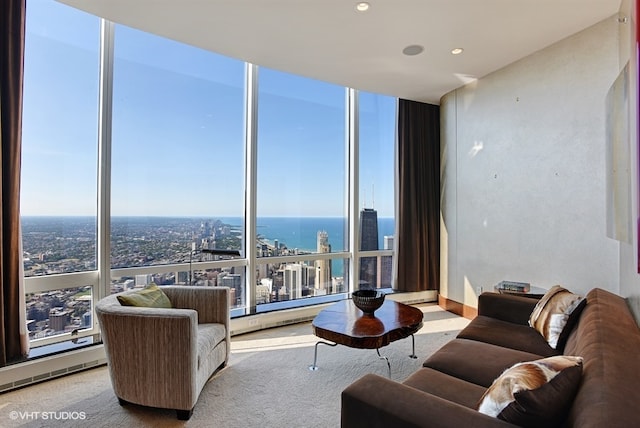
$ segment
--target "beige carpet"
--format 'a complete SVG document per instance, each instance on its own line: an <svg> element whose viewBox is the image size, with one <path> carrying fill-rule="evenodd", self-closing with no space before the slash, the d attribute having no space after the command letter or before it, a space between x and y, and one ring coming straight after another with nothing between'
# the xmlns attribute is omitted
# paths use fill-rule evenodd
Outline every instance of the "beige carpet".
<svg viewBox="0 0 640 428"><path fill-rule="evenodd" d="M230 364L214 376L204 388L190 420L186 422L177 420L173 411L130 405L121 407L113 393L106 366L46 382L0 395L0 427L205 427L338 427L340 420L340 394L343 389L366 373L374 373L387 376L387 364L378 358L375 350L360 350L340 346L332 347L320 345L318 351L318 371L311 371L307 368L312 364L316 340L309 322L233 337ZM401 381L417 369L428 356L456 335L469 322L433 305L418 305L425 314L423 327L415 336L417 359L410 359L411 338L395 342L381 349L381 354L387 356L391 363L392 379ZM42 411L47 413L45 420Z"/></svg>

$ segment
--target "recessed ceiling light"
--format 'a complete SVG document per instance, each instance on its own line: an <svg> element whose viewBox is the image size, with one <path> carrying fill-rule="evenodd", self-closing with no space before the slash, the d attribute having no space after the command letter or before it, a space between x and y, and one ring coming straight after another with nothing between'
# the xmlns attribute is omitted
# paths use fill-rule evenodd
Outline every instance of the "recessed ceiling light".
<svg viewBox="0 0 640 428"><path fill-rule="evenodd" d="M424 51L424 47L420 45L409 45L402 50L403 54L411 56L420 54Z"/></svg>
<svg viewBox="0 0 640 428"><path fill-rule="evenodd" d="M356 10L360 12L363 12L368 10L370 6L370 4L366 2L360 2L356 4Z"/></svg>
<svg viewBox="0 0 640 428"><path fill-rule="evenodd" d="M455 48L451 50L451 54L456 55L458 55L462 53L463 51L463 49L461 48Z"/></svg>

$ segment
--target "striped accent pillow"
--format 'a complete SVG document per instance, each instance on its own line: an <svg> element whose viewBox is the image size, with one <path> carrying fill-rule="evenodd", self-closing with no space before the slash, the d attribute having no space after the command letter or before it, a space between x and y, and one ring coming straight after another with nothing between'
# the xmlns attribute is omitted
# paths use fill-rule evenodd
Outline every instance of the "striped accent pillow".
<svg viewBox="0 0 640 428"><path fill-rule="evenodd" d="M549 290L538 302L531 313L529 321L529 325L539 331L551 347L555 349L562 350L568 332L563 330L572 328L575 320L586 302L584 298L567 290L559 285L556 285ZM572 322L569 321L571 316Z"/></svg>

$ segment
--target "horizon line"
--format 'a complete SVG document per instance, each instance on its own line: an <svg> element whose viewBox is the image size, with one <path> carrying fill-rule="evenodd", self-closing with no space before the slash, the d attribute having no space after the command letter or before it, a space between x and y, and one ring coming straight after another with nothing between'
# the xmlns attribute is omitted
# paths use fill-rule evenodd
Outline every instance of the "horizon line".
<svg viewBox="0 0 640 428"><path fill-rule="evenodd" d="M224 215L112 215L111 218L118 217L154 218L217 218L219 219L224 218L245 218L240 216ZM342 218L347 219L347 217L331 215L322 216L320 215L297 216L283 215L267 215L263 216L258 216L255 218L290 218L294 219L305 218ZM21 214L21 217L42 217L40 218L49 217L93 217L97 218L97 215L71 214ZM381 216L378 218L395 218L388 216Z"/></svg>

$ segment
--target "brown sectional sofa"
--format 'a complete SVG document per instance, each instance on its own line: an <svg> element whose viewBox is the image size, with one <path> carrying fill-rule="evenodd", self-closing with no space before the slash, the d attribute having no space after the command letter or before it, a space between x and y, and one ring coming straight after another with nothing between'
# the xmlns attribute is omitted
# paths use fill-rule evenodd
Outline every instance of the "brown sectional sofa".
<svg viewBox="0 0 640 428"><path fill-rule="evenodd" d="M365 375L345 389L342 394L341 424L343 428L360 427L486 427L515 426L500 419L485 415L475 410L483 394L495 379L507 368L518 362L534 360L561 353L549 346L540 333L528 326L528 319L538 299L506 294L484 293L479 297L478 316L453 340L446 344L425 361L421 368L401 383L373 374ZM562 426L586 428L640 427L640 331L624 299L607 291L595 288L586 295L587 302L564 347L563 354L580 356L584 358L581 382Z"/></svg>

